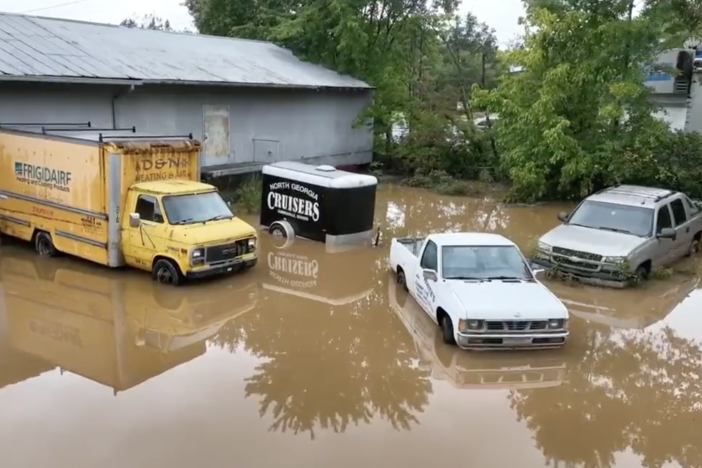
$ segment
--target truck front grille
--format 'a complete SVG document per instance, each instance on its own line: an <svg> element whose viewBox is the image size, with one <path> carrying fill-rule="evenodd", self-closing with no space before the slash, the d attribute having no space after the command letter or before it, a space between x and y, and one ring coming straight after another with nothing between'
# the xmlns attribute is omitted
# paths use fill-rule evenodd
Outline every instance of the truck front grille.
<svg viewBox="0 0 702 468"><path fill-rule="evenodd" d="M488 331L514 332L536 330L546 330L548 322L546 321L486 321L486 327Z"/></svg>
<svg viewBox="0 0 702 468"><path fill-rule="evenodd" d="M231 243L208 247L206 249L205 259L208 264L231 260L243 255L249 253L248 244L248 239L243 239Z"/></svg>
<svg viewBox="0 0 702 468"><path fill-rule="evenodd" d="M552 248L553 253L559 255L569 257L573 257L580 258L592 261L599 262L602 260L602 256L596 254L568 249L557 247Z"/></svg>

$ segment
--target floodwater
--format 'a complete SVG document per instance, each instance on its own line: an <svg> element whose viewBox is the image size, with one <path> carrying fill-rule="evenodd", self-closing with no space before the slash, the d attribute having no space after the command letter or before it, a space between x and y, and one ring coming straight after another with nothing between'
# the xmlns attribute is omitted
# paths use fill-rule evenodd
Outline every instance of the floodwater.
<svg viewBox="0 0 702 468"><path fill-rule="evenodd" d="M564 206L510 207L483 200L442 197L415 190L388 187L379 191L376 215L385 241L380 247L328 254L322 244L301 241L277 250L264 233L260 263L252 271L226 279L177 289L154 286L147 274L108 271L73 259L38 259L26 246L0 246L0 464L3 468L184 467L399 467L459 465L481 467L702 467L700 428L702 421L702 296L694 268L635 290L619 291L559 284L548 284L572 310L571 341L562 351L469 353L444 346L434 325L394 283L386 265L389 238L450 230L485 230L507 234L523 247L557 223L556 215Z"/></svg>

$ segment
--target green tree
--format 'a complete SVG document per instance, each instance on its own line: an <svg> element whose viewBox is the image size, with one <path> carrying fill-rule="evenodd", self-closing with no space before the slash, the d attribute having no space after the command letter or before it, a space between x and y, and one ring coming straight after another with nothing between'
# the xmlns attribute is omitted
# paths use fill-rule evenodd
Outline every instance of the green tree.
<svg viewBox="0 0 702 468"><path fill-rule="evenodd" d="M523 72L506 76L495 90L475 93L478 103L501 116L498 133L502 164L513 183L512 199L531 201L544 198L580 197L601 186L621 181L631 174L630 164L637 164L659 137L667 132L666 126L651 116L652 108L643 80L643 65L650 64L659 48L655 27L646 18L633 16L634 0L527 0L526 24L528 29L523 48L512 51L507 58L511 64L523 67Z"/></svg>
<svg viewBox="0 0 702 468"><path fill-rule="evenodd" d="M120 24L120 26L124 26L130 28L136 28L156 30L171 32L175 30L171 26L169 20L165 20L152 14L144 16L142 19L138 20L131 18L124 19Z"/></svg>

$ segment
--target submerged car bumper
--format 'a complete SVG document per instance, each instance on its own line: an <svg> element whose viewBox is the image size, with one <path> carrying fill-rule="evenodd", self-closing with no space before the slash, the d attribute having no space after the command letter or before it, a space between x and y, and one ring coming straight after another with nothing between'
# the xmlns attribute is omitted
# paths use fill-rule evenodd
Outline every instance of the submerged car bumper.
<svg viewBox="0 0 702 468"><path fill-rule="evenodd" d="M464 349L471 349L475 350L484 349L544 349L561 347L566 343L569 333L566 329L552 332L535 333L458 333L456 339L458 346Z"/></svg>
<svg viewBox="0 0 702 468"><path fill-rule="evenodd" d="M207 266L193 270L188 271L185 275L188 279L198 279L228 274L233 273L245 268L250 268L256 265L258 259L256 257L243 259L241 258L232 260L215 265Z"/></svg>
<svg viewBox="0 0 702 468"><path fill-rule="evenodd" d="M622 287L626 285L629 280L623 271L616 269L616 266L612 265L591 264L583 262L582 266L578 266L562 263L557 264L549 260L541 258L533 258L529 261L538 267L558 271L567 275L571 275L587 283L605 286Z"/></svg>

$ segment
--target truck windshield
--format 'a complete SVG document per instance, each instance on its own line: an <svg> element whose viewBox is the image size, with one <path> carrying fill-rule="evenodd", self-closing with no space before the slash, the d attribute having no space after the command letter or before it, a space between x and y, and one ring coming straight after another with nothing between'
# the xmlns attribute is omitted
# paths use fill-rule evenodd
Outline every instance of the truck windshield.
<svg viewBox="0 0 702 468"><path fill-rule="evenodd" d="M230 208L222 198L218 192L208 192L204 193L169 196L163 197L163 205L165 213L170 224L187 224L231 218L234 216Z"/></svg>
<svg viewBox="0 0 702 468"><path fill-rule="evenodd" d="M571 216L567 224L595 229L624 233L644 237L650 236L653 224L654 210L650 208L592 201L585 201L580 206Z"/></svg>
<svg viewBox="0 0 702 468"><path fill-rule="evenodd" d="M533 276L526 262L516 246L443 246L442 251L442 275L444 279L517 279L532 280Z"/></svg>

